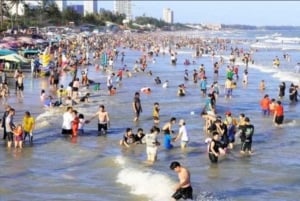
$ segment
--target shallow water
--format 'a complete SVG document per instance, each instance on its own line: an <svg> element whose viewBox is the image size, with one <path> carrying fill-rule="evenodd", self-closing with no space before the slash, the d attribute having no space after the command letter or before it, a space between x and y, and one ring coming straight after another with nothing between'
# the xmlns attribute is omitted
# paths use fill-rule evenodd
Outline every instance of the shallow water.
<svg viewBox="0 0 300 201"><path fill-rule="evenodd" d="M228 200L239 201L247 200L252 201L260 200L289 201L299 200L300 180L299 176L300 164L298 157L299 138L297 132L299 128L299 106L290 104L287 96L283 99L283 104L286 112L284 128L274 128L271 118L262 117L258 102L266 92L272 97L277 98L277 87L280 81L277 75L283 75L282 71L274 70L271 66L265 65L273 56L263 51L255 54L255 64L249 67L249 83L247 87L242 87L242 70L240 70L240 78L232 99L225 101L222 86L220 96L217 102L217 113L224 117L224 113L229 110L236 116L242 112L249 116L255 127L255 133L253 143L254 155L250 157L240 157L238 144L217 166L211 165L206 152L205 136L203 130L203 122L199 115L206 99L200 96L200 88L191 81L185 82L187 97L176 97L177 86L183 82L184 68L188 69L191 77L193 68L197 69L202 62L206 66L208 79L213 78L211 57L203 57L196 60L197 64L186 67L182 65L185 58L191 58L192 53L182 49L182 54L178 54L178 65L171 67L168 56L160 56L156 58L157 62L148 64L153 73L152 77L142 73L135 74L132 78L124 78L121 85L117 87L117 95L110 97L106 95L105 76L104 72L97 72L91 65L89 73L91 79L96 80L102 83L100 92L92 91L91 103L80 105L75 107L79 112L84 114L87 119L96 112L100 103L104 103L111 118L111 127L107 136L96 136L96 119L85 127L86 134L78 137L76 141L60 135L63 110L58 109L43 112L39 102L39 91L47 85L47 79L31 79L29 74L25 84L25 98L23 103L18 103L12 95L8 102L16 108L16 115L15 122L19 122L25 110L30 110L37 119L37 125L33 146L26 145L22 151L8 150L2 140L0 148L0 177L1 181L0 190L0 200L80 200L84 201L99 200L117 201L122 200L133 200L140 201L145 200L160 201L169 200L173 186L177 180L177 175L168 168L171 161L177 160L190 169L192 176L192 182L197 200L210 201ZM118 143L127 127L133 127L135 132L139 126L147 132L152 125L152 107L154 102L160 102L161 126L173 116L185 119L190 138L190 144L186 151L180 150L179 143L175 143L175 149L168 151L160 148L157 161L153 166L149 166L144 163L146 156L144 145L137 145L129 149L120 147ZM143 110L140 121L134 124L131 106L134 92L145 86L150 86L153 92L149 95L141 95ZM126 49L125 62L131 65L139 54ZM169 80L169 88L165 89L153 82L156 76L160 77L162 81ZM221 86L224 82L226 64L221 68L219 82ZM263 94L258 88L261 79L265 80L267 88ZM66 85L70 79L70 75L66 75L62 82Z"/></svg>

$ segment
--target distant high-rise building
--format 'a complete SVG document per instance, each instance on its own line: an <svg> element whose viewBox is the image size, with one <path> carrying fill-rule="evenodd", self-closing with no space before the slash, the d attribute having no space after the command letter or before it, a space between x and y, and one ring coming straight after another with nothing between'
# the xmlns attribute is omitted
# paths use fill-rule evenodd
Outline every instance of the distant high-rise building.
<svg viewBox="0 0 300 201"><path fill-rule="evenodd" d="M173 15L173 11L169 8L165 8L164 10L163 8L163 20L168 23L173 24L173 17L174 19Z"/></svg>
<svg viewBox="0 0 300 201"><path fill-rule="evenodd" d="M67 0L57 0L53 1L55 2L61 12L65 10L67 7Z"/></svg>
<svg viewBox="0 0 300 201"><path fill-rule="evenodd" d="M126 15L126 19L129 20L133 19L132 18L132 9L131 0L115 0L114 3L114 11L115 13L124 14Z"/></svg>
<svg viewBox="0 0 300 201"><path fill-rule="evenodd" d="M84 15L88 14L89 13L94 14L98 12L97 9L98 8L97 1L99 0L84 0L83 3L84 11Z"/></svg>
<svg viewBox="0 0 300 201"><path fill-rule="evenodd" d="M82 15L84 15L84 9L83 5L71 5L67 6L67 7L73 10L79 14Z"/></svg>

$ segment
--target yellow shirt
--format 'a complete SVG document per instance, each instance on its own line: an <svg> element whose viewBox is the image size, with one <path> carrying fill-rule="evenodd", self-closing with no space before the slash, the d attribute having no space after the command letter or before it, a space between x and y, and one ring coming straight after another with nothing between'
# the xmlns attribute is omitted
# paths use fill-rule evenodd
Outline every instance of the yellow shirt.
<svg viewBox="0 0 300 201"><path fill-rule="evenodd" d="M32 131L34 127L35 122L34 118L30 116L30 117L25 116L23 119L23 128L25 132L32 132Z"/></svg>
<svg viewBox="0 0 300 201"><path fill-rule="evenodd" d="M153 109L152 116L154 117L158 117L159 119L159 109L155 107Z"/></svg>

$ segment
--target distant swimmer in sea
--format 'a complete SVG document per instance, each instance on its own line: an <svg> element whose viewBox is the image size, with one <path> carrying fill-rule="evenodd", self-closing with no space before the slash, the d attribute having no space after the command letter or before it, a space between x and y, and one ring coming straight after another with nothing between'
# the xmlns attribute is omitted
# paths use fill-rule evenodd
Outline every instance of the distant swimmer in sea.
<svg viewBox="0 0 300 201"><path fill-rule="evenodd" d="M169 84L168 80L167 80L163 83L162 87L164 88L168 88Z"/></svg>
<svg viewBox="0 0 300 201"><path fill-rule="evenodd" d="M266 89L265 82L264 80L261 80L259 87L260 90L263 91Z"/></svg>
<svg viewBox="0 0 300 201"><path fill-rule="evenodd" d="M147 87L144 87L140 89L141 92L146 94L150 94L151 92L151 88Z"/></svg>
<svg viewBox="0 0 300 201"><path fill-rule="evenodd" d="M159 77L156 77L154 80L156 84L161 84L161 81Z"/></svg>
<svg viewBox="0 0 300 201"><path fill-rule="evenodd" d="M185 96L186 95L185 88L183 84L181 84L178 86L177 95L180 96Z"/></svg>

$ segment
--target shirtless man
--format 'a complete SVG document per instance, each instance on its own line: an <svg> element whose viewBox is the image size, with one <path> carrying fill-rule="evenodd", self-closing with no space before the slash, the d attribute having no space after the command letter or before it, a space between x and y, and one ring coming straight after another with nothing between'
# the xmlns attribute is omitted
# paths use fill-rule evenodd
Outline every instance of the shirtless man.
<svg viewBox="0 0 300 201"><path fill-rule="evenodd" d="M188 169L180 165L180 163L176 161L173 161L170 165L170 169L175 171L178 175L179 182L175 187L175 191L176 191L172 196L172 197L174 200L185 199L183 200L189 199L193 199L193 191L190 180L190 173Z"/></svg>
<svg viewBox="0 0 300 201"><path fill-rule="evenodd" d="M105 110L105 106L104 105L100 105L99 107L99 111L92 117L90 121L94 118L98 116L98 136L101 135L103 129L103 134L107 134L107 128L108 130L110 120L108 112Z"/></svg>

